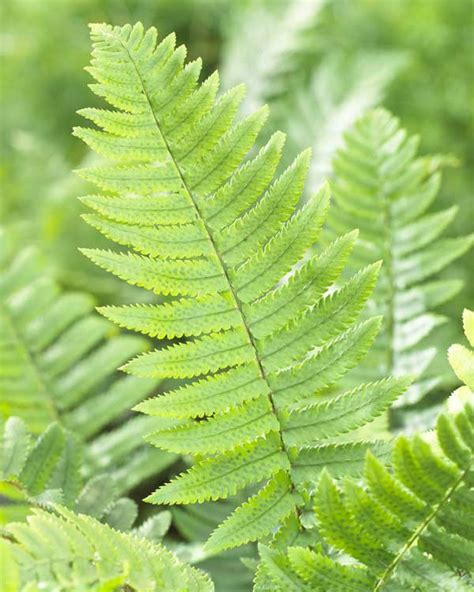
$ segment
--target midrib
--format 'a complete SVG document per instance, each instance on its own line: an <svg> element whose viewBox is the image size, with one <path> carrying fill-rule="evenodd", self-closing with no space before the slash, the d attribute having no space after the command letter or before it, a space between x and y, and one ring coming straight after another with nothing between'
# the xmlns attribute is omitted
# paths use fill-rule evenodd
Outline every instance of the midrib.
<svg viewBox="0 0 474 592"><path fill-rule="evenodd" d="M264 368L261 362L260 357L256 343L250 328L247 322L238 296L234 288L226 266L218 249L213 237L212 232L197 202L175 157L167 139L161 128L159 121L154 111L153 106L144 81L136 63L125 44L119 39L115 38L119 42L126 53L135 70L154 121L158 132L164 143L172 160L177 173L182 183L187 195L204 227L213 252L220 266L222 273L226 279L230 295L231 295L235 308L239 315L248 340L254 352L254 356L259 370L260 375L267 385L268 389L268 399L271 405L272 411L278 422L280 427L278 434L280 448L284 453L290 467L291 463L289 452L283 440L280 420L273 398L273 391ZM291 483L291 493L296 492L296 487L289 472L288 472Z"/></svg>

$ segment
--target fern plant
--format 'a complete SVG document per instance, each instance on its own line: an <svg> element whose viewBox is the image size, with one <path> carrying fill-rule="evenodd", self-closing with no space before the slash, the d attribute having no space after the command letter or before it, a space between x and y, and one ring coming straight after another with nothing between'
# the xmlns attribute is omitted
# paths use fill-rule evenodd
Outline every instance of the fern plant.
<svg viewBox="0 0 474 592"><path fill-rule="evenodd" d="M183 66L186 51L169 36L156 46L156 29L145 31L140 23L132 27L92 26L93 58L90 71L99 83L91 88L116 109L85 109L80 112L103 129L81 128L74 131L95 150L117 162L108 166L81 171L81 175L109 193L82 198L96 212L85 219L114 241L133 251L83 250L92 261L130 283L169 297L169 302L158 305L107 307L100 312L121 326L174 342L130 361L123 369L136 376L187 379L189 384L138 405L138 409L150 415L181 420L180 426L154 432L149 441L166 450L200 457L188 471L156 491L147 500L159 504L186 504L225 498L250 485L264 482L262 487L212 534L207 548L216 551L261 538L298 511L305 483L327 464L349 473L360 471L365 451L374 445L380 453L387 452L386 444L366 442L339 445L333 439L366 423L384 411L403 391L408 381L389 378L342 393L331 387L366 353L379 328L380 318L356 321L375 283L379 264L364 267L328 298L325 292L341 272L357 234L349 232L316 255L305 257L318 236L330 202L327 186L298 208L309 161L308 151L299 155L291 166L275 178L285 138L277 132L258 153L246 158L266 118L266 107L234 124L234 118L244 90L239 86L217 98L217 73L198 86L200 60Z"/></svg>
<svg viewBox="0 0 474 592"><path fill-rule="evenodd" d="M77 591L132 590L143 592L211 592L215 589L206 574L177 560L175 556L162 546L129 534L121 533L85 515L76 514L61 506L55 506L54 514L36 509L26 523L15 523L8 525L0 540L3 570L8 590L25 592L33 590Z"/></svg>
<svg viewBox="0 0 474 592"><path fill-rule="evenodd" d="M436 348L427 345L424 339L446 318L433 312L434 308L444 303L461 289L462 281L431 279L468 250L474 242L474 235L437 240L452 221L457 211L456 205L441 212L425 214L427 209L436 197L440 183L439 163L444 159L436 157L416 157L418 137L408 137L396 119L383 109L376 109L363 116L346 135L345 144L336 155L333 163L334 173L333 189L335 202L329 216L330 238L355 226L361 231L349 268L367 264L382 258L384 262L379 281L369 307L369 314L382 314L384 318L383 329L371 353L370 361L363 363L350 375L355 385L361 380L374 380L389 375L415 374L418 379L398 403L411 404L416 403L439 383L440 371L434 376L424 374L436 353Z"/></svg>
<svg viewBox="0 0 474 592"><path fill-rule="evenodd" d="M322 552L320 547L292 547L286 554L262 546L263 565L255 590L333 591L426 590L454 591L471 590L474 583L474 484L473 480L474 444L474 352L458 344L448 350L451 365L465 385L457 390L448 401L449 413L439 414L435 431L409 438L400 436L394 445L392 460L393 471L389 471L370 452L366 458L363 484L346 478L341 489L325 471L320 479L315 496L315 511L318 525L324 541L343 554L340 559ZM464 321L467 338L474 347L474 313L465 310ZM354 563L347 562L347 556L353 557Z"/></svg>
<svg viewBox="0 0 474 592"><path fill-rule="evenodd" d="M153 428L149 419L140 417L118 422L131 407L151 394L158 384L158 380L116 376L116 368L131 356L147 349L148 345L144 338L132 335L119 334L112 324L92 313L94 301L85 293L62 292L58 284L53 278L39 252L32 248L24 248L0 274L0 354L3 369L0 373L1 417L20 416L34 435L44 431L51 422L57 422L87 445L84 449L84 466L85 478L106 472L115 480L117 495L122 495L151 475L170 466L176 459L175 455L161 452L143 444L142 436ZM64 449L76 454L75 446L68 446Z"/></svg>

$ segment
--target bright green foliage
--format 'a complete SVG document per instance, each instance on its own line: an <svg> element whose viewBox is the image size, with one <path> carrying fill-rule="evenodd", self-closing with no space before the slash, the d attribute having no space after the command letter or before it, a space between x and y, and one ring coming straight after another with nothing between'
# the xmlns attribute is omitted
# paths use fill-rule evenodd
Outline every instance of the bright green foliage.
<svg viewBox="0 0 474 592"><path fill-rule="evenodd" d="M347 479L340 489L326 472L321 477L315 496L315 509L322 537L332 546L355 559L357 564L344 565L316 550L293 547L285 557L269 549L264 549L263 560L275 590L327 591L358 590L417 590L468 591L474 583L469 576L474 568L474 529L472 469L474 445L474 408L471 398L462 411L453 416L446 414L439 415L436 431L437 441L428 435L411 438L399 437L394 445L393 472L389 472L370 452L365 464L365 487ZM282 579L281 570L288 572ZM286 580L294 582L288 586Z"/></svg>
<svg viewBox="0 0 474 592"><path fill-rule="evenodd" d="M473 352L457 344L449 349L449 358L453 367L467 384L455 391L448 402L449 413L439 414L435 431L409 438L402 436L395 441L392 456L393 470L389 470L369 452L366 459L363 484L347 478L339 487L326 471L321 475L315 495L315 511L320 533L325 542L344 554L341 563L315 546L290 548L287 553L265 547L261 549L262 560L256 581L255 591L280 590L317 592L368 591L456 591L471 590L474 585L474 487L473 474L474 452L474 395L473 391L474 361ZM472 312L465 310L464 315L465 332L472 346L474 340ZM355 563L347 563L347 555L353 558Z"/></svg>
<svg viewBox="0 0 474 592"><path fill-rule="evenodd" d="M8 526L0 543L12 579L18 583L10 589L14 591L51 590L68 592L118 590L134 590L142 592L212 592L214 588L207 575L177 560L175 556L161 545L133 535L121 533L87 516L74 513L61 506L55 506L53 514L36 509L26 523L13 523Z"/></svg>
<svg viewBox="0 0 474 592"><path fill-rule="evenodd" d="M263 487L211 536L208 548L217 551L263 537L294 512L301 502L305 467L318 465L321 453L336 460L340 451L347 469L357 473L370 442L355 443L351 448L352 463L346 461L347 448L333 443L334 438L374 419L402 393L408 381L391 380L340 393L333 386L365 355L379 329L380 319L374 318L358 324L357 319L375 284L379 265L374 263L352 276L339 290L324 295L342 271L357 234L351 232L334 241L323 251L309 256L309 248L316 242L327 213L329 194L326 186L299 208L309 162L308 151L298 155L293 164L275 178L285 137L278 131L259 152L246 159L266 118L266 108L233 123L244 90L238 86L216 99L219 78L214 74L199 86L200 60L184 66L185 48L174 49L174 36L168 36L156 47L157 31L137 26L92 25L93 57L90 71L99 83L92 86L115 110L85 109L80 112L103 129L75 129L91 147L116 163L82 171L81 175L111 194L89 196L82 200L96 212L86 219L108 237L134 251L84 250L87 257L124 280L170 298L164 305L108 307L100 312L123 327L166 338L185 338L135 358L123 368L135 376L192 379L184 386L137 406L141 411L163 418L184 420L177 426L152 433L150 441L172 452L205 455L187 471L152 494L147 500L159 504L193 503L226 498L249 485L263 482ZM320 426L321 418L332 420L329 432ZM299 472L298 484L293 474L293 465Z"/></svg>
<svg viewBox="0 0 474 592"><path fill-rule="evenodd" d="M344 147L337 153L333 163L335 177L333 185L335 204L329 215L330 237L357 226L361 233L350 265L361 266L383 258L383 268L368 311L384 315L383 329L371 353L370 361L361 364L351 375L355 384L362 380L375 380L391 374L397 375L414 374L419 378L428 367L436 352L435 348L427 347L421 341L446 318L432 312L435 307L445 302L458 292L463 283L456 280L432 280L435 275L468 250L473 243L474 236L438 239L457 213L456 206L440 212L425 214L437 194L440 184L439 157L417 158L418 137L408 137L397 120L384 110L377 109L362 117L346 135ZM433 377L425 377L413 384L401 402L413 403L419 400L438 383L440 371Z"/></svg>
<svg viewBox="0 0 474 592"><path fill-rule="evenodd" d="M118 494L128 491L149 476L170 465L176 457L143 445L141 437L152 429L150 422L138 417L114 426L118 418L132 406L151 394L158 381L150 378L123 377L116 375L116 368L132 356L148 348L146 339L131 335L120 335L112 324L93 313L93 300L84 293L62 292L36 249L28 248L20 252L10 265L0 274L0 356L2 363L0 374L0 412L3 418L19 415L33 433L39 434L52 422L57 422L81 441L87 443L84 453L85 472L87 477L108 471L115 479ZM68 443L65 447L75 454L75 447Z"/></svg>

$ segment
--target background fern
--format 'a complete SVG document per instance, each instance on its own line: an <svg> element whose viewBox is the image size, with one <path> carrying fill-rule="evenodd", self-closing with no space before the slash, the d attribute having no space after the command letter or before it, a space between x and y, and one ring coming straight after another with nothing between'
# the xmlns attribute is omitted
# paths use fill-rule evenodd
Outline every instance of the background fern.
<svg viewBox="0 0 474 592"><path fill-rule="evenodd" d="M323 49L319 40L319 28L325 7L330 3L326 0L309 0L305 2L277 2L260 1L248 3L239 10L231 11L224 41L223 54L220 67L223 88L227 90L245 81L247 88L247 92L242 108L242 112L249 114L269 102L272 106L271 118L274 118L279 105L288 99L288 95L305 86L311 74L311 69ZM278 27L280 34L274 35ZM283 22L285 27L279 26Z"/></svg>
<svg viewBox="0 0 474 592"><path fill-rule="evenodd" d="M158 380L118 376L115 369L131 356L148 348L145 338L129 335L119 334L112 324L92 313L94 302L90 296L82 293L62 292L37 250L25 248L3 271L0 278L1 319L0 332L0 355L2 359L2 372L0 376L1 412L3 419L15 415L20 416L33 433L39 434L54 420L85 444L83 473L86 478L105 472L115 481L116 495L120 496L145 481L148 477L168 468L176 459L175 455L157 451L143 443L142 436L152 429L152 421L136 416L124 421L131 406L150 395L158 384Z"/></svg>
<svg viewBox="0 0 474 592"><path fill-rule="evenodd" d="M340 562L313 542L313 547L292 547L286 555L274 549L262 548L263 559L255 590L362 590L470 590L473 584L472 573L474 569L474 532L472 467L474 459L474 408L473 401L474 353L457 344L449 350L450 361L460 378L468 382L453 394L448 403L450 413L441 413L437 420L436 431L408 438L404 436L397 437L392 456L393 471L389 471L369 452L366 460L363 485L347 478L340 489L326 471L319 481L315 497L317 523L324 541L342 553ZM464 317L467 339L474 345L473 313L465 310ZM353 557L356 564L347 563L346 555Z"/></svg>
<svg viewBox="0 0 474 592"><path fill-rule="evenodd" d="M436 353L436 348L426 340L434 328L447 319L443 316L432 311L454 296L462 288L462 282L455 279L440 279L436 276L470 248L474 241L474 236L437 240L451 223L457 212L456 205L444 211L426 214L427 210L436 197L440 183L439 164L443 162L443 157L416 157L418 138L408 136L397 120L384 110L378 109L362 117L347 134L344 145L335 156L333 189L336 202L329 215L330 238L356 225L361 231L348 269L380 259L384 261L379 281L368 307L369 314L382 314L384 318L383 330L371 354L370 363L362 363L348 379L356 384L362 380L373 380L388 375L416 374L418 378L398 404L416 404L440 383L443 375L442 364L439 359L433 372L426 372Z"/></svg>
<svg viewBox="0 0 474 592"><path fill-rule="evenodd" d="M343 393L327 391L365 354L379 328L378 318L356 325L356 319L375 282L378 265L366 267L328 298L322 296L343 268L356 234L349 233L329 246L319 257L303 258L315 241L325 217L329 196L326 187L298 209L309 157L304 153L272 183L284 138L276 133L253 160L243 161L266 118L265 108L238 123L232 123L243 92L238 86L215 101L217 75L196 88L201 63L194 62L183 68L184 47L174 50L174 37L168 37L155 48L156 31L138 26L117 28L101 25L92 26L94 49L90 71L99 82L92 88L119 111L84 109L81 113L105 130L77 129L74 133L119 164L82 171L81 175L116 195L88 196L82 200L97 212L85 218L108 237L141 253L83 250L94 262L125 280L173 298L163 305L109 307L100 311L124 327L163 338L193 337L134 359L124 369L138 376L189 378L208 376L140 405L139 409L155 416L185 420L177 427L153 433L148 441L176 453L211 455L147 498L154 503L192 503L228 497L249 484L269 481L212 534L208 548L223 549L265 536L277 524L292 515L300 503L297 492L316 465L333 462L357 472L370 441L341 447L330 440L368 422L381 413L405 389L407 381L390 379ZM301 268L284 284L279 284L298 262Z"/></svg>
<svg viewBox="0 0 474 592"><path fill-rule="evenodd" d="M334 44L327 30L328 20L337 3L332 0L317 0L278 2L267 2L256 0L234 15L224 45L220 69L224 90L235 84L245 82L248 90L241 111L247 114L268 102L271 108L267 132L282 128L288 131L286 157L288 161L310 144L313 154L307 185L308 194L317 189L332 173L332 156L342 143L343 134L365 111L381 102L388 86L407 64L406 52L381 49L373 53L361 47L347 54ZM280 25L283 21L285 25L282 31Z"/></svg>

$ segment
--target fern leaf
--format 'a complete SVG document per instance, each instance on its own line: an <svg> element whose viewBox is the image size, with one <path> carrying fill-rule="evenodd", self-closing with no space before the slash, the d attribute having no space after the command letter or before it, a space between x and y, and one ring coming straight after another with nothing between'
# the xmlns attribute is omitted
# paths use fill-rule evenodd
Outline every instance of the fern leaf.
<svg viewBox="0 0 474 592"><path fill-rule="evenodd" d="M19 475L25 464L31 445L31 436L28 432L24 423L20 418L12 417L5 423L1 449L2 455L2 479L8 480L13 476Z"/></svg>
<svg viewBox="0 0 474 592"><path fill-rule="evenodd" d="M372 418L376 417L403 393L409 381L404 382L392 379L376 383L368 384L340 395L328 402L322 402L302 407L297 407L291 411L287 419L283 421L283 425L285 442L291 446L302 446L305 442L326 439L354 429L369 422Z"/></svg>
<svg viewBox="0 0 474 592"><path fill-rule="evenodd" d="M290 479L285 473L277 473L271 481L257 493L235 511L211 536L205 546L211 551L216 550L220 551L229 547L238 546L269 534L273 529L275 524L278 524L294 511L295 501L290 490Z"/></svg>
<svg viewBox="0 0 474 592"><path fill-rule="evenodd" d="M365 457L370 449L377 458L388 462L391 451L391 442L382 441L369 441L345 443L333 443L316 446L304 446L296 453L292 463L292 477L298 488L305 484L309 484L316 479L325 468L329 470L334 477L342 478L352 474L362 474Z"/></svg>
<svg viewBox="0 0 474 592"><path fill-rule="evenodd" d="M418 141L416 137L408 137L395 118L382 109L377 109L360 118L346 135L344 145L334 157L334 189L335 205L329 216L330 237L357 226L361 232L350 265L365 265L379 259L385 260L369 309L384 315L385 321L380 335L375 344L371 365L363 362L350 378L352 384L383 378L390 374L416 374L417 380L396 405L416 403L439 382L441 373L428 371L424 376L436 352L422 341L446 318L431 311L456 294L463 284L455 279L441 282L431 279L469 249L473 243L473 236L439 239L455 217L457 211L455 207L432 214L424 213L435 199L440 183L439 167L430 167L425 159L416 156Z"/></svg>
<svg viewBox="0 0 474 592"><path fill-rule="evenodd" d="M32 447L31 442L34 438L20 418L10 417L5 424L0 442L2 471L0 475L0 480L5 496L11 498L9 505L17 510L17 517L21 514L28 515L32 507L41 507L51 509L53 503L60 503L67 507L95 517L121 529L129 529L136 517L137 509L135 502L127 498L118 498L120 490L113 476L105 473L93 476L84 484L83 444L71 433L56 423L51 424L35 441ZM10 495L10 488L14 488L15 495Z"/></svg>
<svg viewBox="0 0 474 592"><path fill-rule="evenodd" d="M52 475L53 469L61 454L64 443L64 434L59 425L55 423L50 426L41 436L36 443L29 455L29 462L24 466L19 476L19 480L25 484L26 489L34 495L40 492Z"/></svg>
<svg viewBox="0 0 474 592"><path fill-rule="evenodd" d="M113 162L82 174L110 193L84 199L96 213L85 220L129 251L84 250L91 260L124 280L170 298L162 305L102 308L102 313L122 326L173 341L131 360L123 370L137 376L190 379L189 383L136 407L145 413L182 422L153 431L146 439L168 450L203 456L187 471L146 498L155 503L192 503L226 498L249 485L263 484L211 537L211 547L224 549L266 535L277 520L297 511L301 502L292 475L292 462L302 447L311 445L314 457L329 438L322 434L287 442L288 413L298 413L302 422L311 420L333 404L334 417L348 412L350 397L359 398L360 409L350 421L339 418L338 433L349 432L381 413L406 383L393 381L391 389L370 384L359 392L374 393L372 403L354 393L341 404L335 384L365 355L379 329L379 318L357 323L359 314L375 283L378 265L367 267L331 296L324 295L342 271L356 236L349 232L318 254L312 249L320 234L329 207L329 191L326 185L304 204L300 203L309 164L309 152L304 152L277 177L285 136L275 133L259 152L249 154L267 115L265 108L239 121L235 118L244 90L238 86L216 99L217 77L198 85L198 67L183 64L185 53L170 36L154 47L155 31L138 24L131 28L92 24L93 56L91 72L100 85L93 87L115 110L87 110L84 114L103 130L76 130L76 134L98 150L106 153ZM233 525L242 525L240 536L231 534ZM360 462L346 463L357 472ZM130 152L134 139L139 139L136 151ZM196 111L188 121L190 103ZM331 453L336 456L342 449L334 447Z"/></svg>

